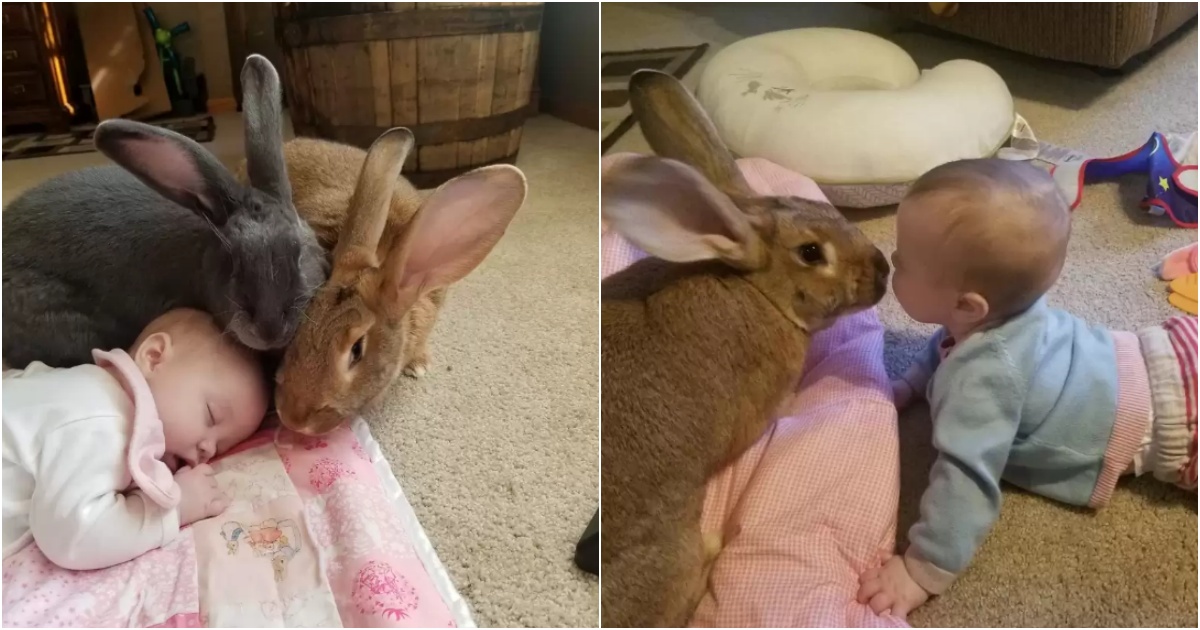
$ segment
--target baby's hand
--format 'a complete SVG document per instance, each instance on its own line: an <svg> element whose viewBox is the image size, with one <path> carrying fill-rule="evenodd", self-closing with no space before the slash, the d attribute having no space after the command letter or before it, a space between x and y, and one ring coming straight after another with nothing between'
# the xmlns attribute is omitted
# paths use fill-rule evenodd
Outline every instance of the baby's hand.
<svg viewBox="0 0 1200 630"><path fill-rule="evenodd" d="M910 612L928 600L929 595L910 575L901 556L893 556L882 567L869 570L860 577L860 586L856 600L861 604L868 604L877 615L890 610L891 614L902 619Z"/></svg>
<svg viewBox="0 0 1200 630"><path fill-rule="evenodd" d="M228 506L229 501L217 485L212 467L207 464L200 464L194 468L186 466L182 467L174 476L175 481L179 484L181 492L180 511L180 525L184 526L204 519L220 515Z"/></svg>
<svg viewBox="0 0 1200 630"><path fill-rule="evenodd" d="M902 410L911 404L914 397L914 392L911 386L903 379L895 379L891 381L894 403L898 410Z"/></svg>

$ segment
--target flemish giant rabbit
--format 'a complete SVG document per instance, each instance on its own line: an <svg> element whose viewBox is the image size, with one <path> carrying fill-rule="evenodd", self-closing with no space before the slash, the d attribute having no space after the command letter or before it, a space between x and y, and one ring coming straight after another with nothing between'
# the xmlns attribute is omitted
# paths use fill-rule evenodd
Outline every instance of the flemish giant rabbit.
<svg viewBox="0 0 1200 630"><path fill-rule="evenodd" d="M150 320L175 307L195 307L209 312L242 343L257 350L278 349L290 342L308 299L328 274L324 253L310 228L295 214L283 162L279 78L267 59L253 54L243 66L245 138L252 186L244 186L211 154L195 142L172 131L119 118L101 123L94 134L97 148L119 165L85 169L54 177L16 198L3 212L3 355L7 366L22 368L35 359L59 368L90 362L92 348L128 348Z"/></svg>
<svg viewBox="0 0 1200 630"><path fill-rule="evenodd" d="M382 134L367 151L345 145L305 138L286 142L284 151L298 212L315 230L321 242L332 251L333 267L329 281L317 292L277 374L276 406L284 426L309 435L327 433L359 414L364 407L384 393L403 369L416 377L425 372L429 359L426 343L449 285L463 278L482 262L499 240L526 197L526 182L520 170L507 164L480 168L451 180L424 198L399 173L414 142L411 131L399 127Z"/></svg>
<svg viewBox="0 0 1200 630"><path fill-rule="evenodd" d="M881 252L830 205L797 198L760 196L752 192L702 109L677 80L660 72L638 71L630 81L630 103L655 156L639 157L614 167L602 181L602 212L612 227L651 256L602 282L602 626L681 626L687 623L703 593L711 560L719 549L719 540L702 540L700 524L707 479L757 441L773 418L773 413L800 377L811 335L841 315L875 305L885 293L889 265Z"/></svg>

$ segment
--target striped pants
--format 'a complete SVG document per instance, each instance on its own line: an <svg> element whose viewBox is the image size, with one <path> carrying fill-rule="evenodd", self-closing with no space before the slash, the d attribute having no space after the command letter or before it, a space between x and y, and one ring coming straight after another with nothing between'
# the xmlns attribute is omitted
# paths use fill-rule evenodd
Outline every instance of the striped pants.
<svg viewBox="0 0 1200 630"><path fill-rule="evenodd" d="M1139 330L1138 335L1148 372L1154 417L1144 451L1144 471L1153 473L1156 478L1195 491L1197 487L1197 317L1173 316L1161 325Z"/></svg>

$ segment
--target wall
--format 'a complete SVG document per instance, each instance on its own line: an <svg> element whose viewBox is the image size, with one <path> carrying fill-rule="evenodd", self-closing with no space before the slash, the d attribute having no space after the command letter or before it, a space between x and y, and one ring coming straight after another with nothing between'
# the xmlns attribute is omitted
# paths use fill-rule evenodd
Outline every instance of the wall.
<svg viewBox="0 0 1200 630"><path fill-rule="evenodd" d="M540 110L588 128L599 129L599 5L595 3L546 3L543 16L539 64Z"/></svg>

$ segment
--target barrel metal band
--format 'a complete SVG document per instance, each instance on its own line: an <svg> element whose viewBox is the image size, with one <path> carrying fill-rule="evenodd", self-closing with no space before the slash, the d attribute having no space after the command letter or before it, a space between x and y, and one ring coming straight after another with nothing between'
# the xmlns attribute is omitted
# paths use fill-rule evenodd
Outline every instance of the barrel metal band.
<svg viewBox="0 0 1200 630"><path fill-rule="evenodd" d="M524 122L532 113L534 105L530 103L523 107L503 113L482 117L394 126L405 126L413 132L416 145L420 147L472 141L494 137L520 128ZM297 131L314 129L318 135L365 148L389 127L373 125L358 125L334 124L318 113L312 111L311 122L300 119L294 121Z"/></svg>
<svg viewBox="0 0 1200 630"><path fill-rule="evenodd" d="M323 17L281 17L276 19L276 32L285 47L309 46L366 41L376 41L503 33L536 32L540 30L543 7L539 4L527 6L490 6L429 10L383 11Z"/></svg>
<svg viewBox="0 0 1200 630"><path fill-rule="evenodd" d="M413 171L406 171L402 174L413 186L419 189L434 188L453 178L481 167L499 164L515 164L519 152L515 152L503 157L479 163L435 170Z"/></svg>

